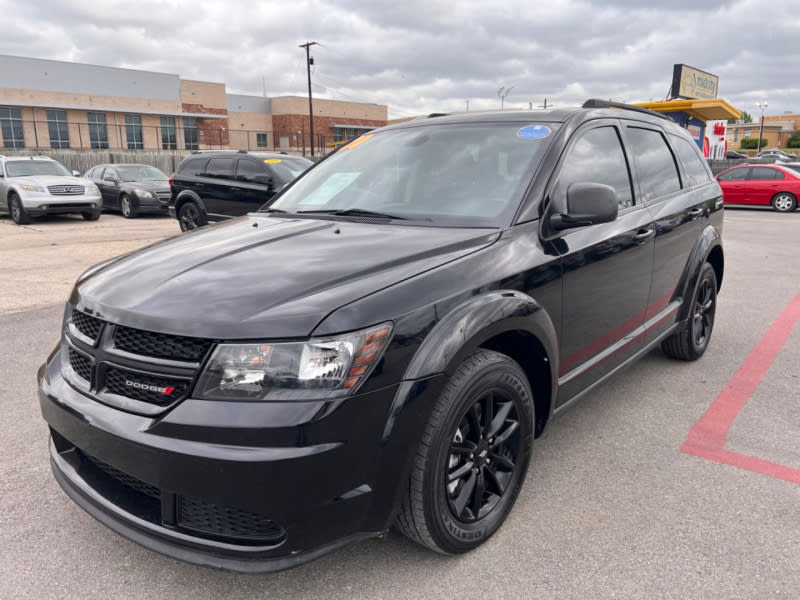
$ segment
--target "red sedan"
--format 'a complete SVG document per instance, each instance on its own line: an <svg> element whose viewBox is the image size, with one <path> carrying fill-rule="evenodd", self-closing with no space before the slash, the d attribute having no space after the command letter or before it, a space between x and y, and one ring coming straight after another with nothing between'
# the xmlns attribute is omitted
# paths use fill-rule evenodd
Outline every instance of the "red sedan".
<svg viewBox="0 0 800 600"><path fill-rule="evenodd" d="M770 206L775 210L781 212L790 212L798 207L797 199L800 195L800 173L777 165L766 164L764 165L744 165L732 167L720 173L716 177L723 191L723 200L725 205L734 206Z"/></svg>

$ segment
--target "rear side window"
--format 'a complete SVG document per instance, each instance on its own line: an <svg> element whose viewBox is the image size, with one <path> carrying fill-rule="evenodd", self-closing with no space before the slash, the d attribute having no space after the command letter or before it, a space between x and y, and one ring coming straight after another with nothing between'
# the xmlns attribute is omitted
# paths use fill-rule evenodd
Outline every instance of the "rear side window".
<svg viewBox="0 0 800 600"><path fill-rule="evenodd" d="M203 157L199 157L187 159L178 166L178 173L189 176L200 176L204 171L204 167L208 159Z"/></svg>
<svg viewBox="0 0 800 600"><path fill-rule="evenodd" d="M776 169L764 167L752 167L750 177L751 180L773 180L784 179L784 173Z"/></svg>
<svg viewBox="0 0 800 600"><path fill-rule="evenodd" d="M571 184L576 182L599 183L611 186L616 190L620 209L628 208L633 205L633 199L629 169L616 127L604 126L595 128L578 135L577 140L570 146L561 168L556 186L551 199L560 207L566 207L566 191Z"/></svg>
<svg viewBox="0 0 800 600"><path fill-rule="evenodd" d="M643 202L649 202L674 192L680 190L680 180L675 160L662 133L658 131L629 126L626 131L626 137L637 168L640 191Z"/></svg>
<svg viewBox="0 0 800 600"><path fill-rule="evenodd" d="M677 154L678 158L682 164L686 179L684 188L702 184L709 181L710 177L706 162L699 154L699 149L693 144L687 140L677 136L670 136L673 142L673 146Z"/></svg>
<svg viewBox="0 0 800 600"><path fill-rule="evenodd" d="M211 158L208 163L205 170L204 176L210 178L227 179L232 180L234 177L234 158Z"/></svg>
<svg viewBox="0 0 800 600"><path fill-rule="evenodd" d="M252 160L239 158L237 168L236 179L245 182L254 183L258 175L266 176L267 172L264 166Z"/></svg>

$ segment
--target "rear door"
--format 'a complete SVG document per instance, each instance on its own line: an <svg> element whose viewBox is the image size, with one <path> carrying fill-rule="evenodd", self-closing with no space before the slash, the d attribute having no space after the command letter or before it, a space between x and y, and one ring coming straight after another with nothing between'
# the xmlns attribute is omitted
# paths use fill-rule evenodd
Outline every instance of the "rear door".
<svg viewBox="0 0 800 600"><path fill-rule="evenodd" d="M578 182L604 183L616 189L619 202L619 217L613 222L582 227L565 232L554 245L561 253L563 291L558 403L562 404L628 359L642 347L641 330L650 291L655 233L646 207L636 201L632 184L630 160L623 148L620 122L607 118L586 124L574 134L566 149L549 194L552 210L565 213L566 191L570 184Z"/></svg>
<svg viewBox="0 0 800 600"><path fill-rule="evenodd" d="M238 191L234 181L234 156L212 157L206 165L202 174L203 192L201 196L204 202L209 216L232 216L230 196Z"/></svg>
<svg viewBox="0 0 800 600"><path fill-rule="evenodd" d="M750 168L749 180L743 188L743 203L754 205L770 205L773 196L780 191L785 177L784 173L777 169L765 166L754 166Z"/></svg>
<svg viewBox="0 0 800 600"><path fill-rule="evenodd" d="M246 156L238 158L236 169L236 191L231 193L231 209L236 215L241 215L258 210L262 205L274 195L274 184L272 175L262 160Z"/></svg>

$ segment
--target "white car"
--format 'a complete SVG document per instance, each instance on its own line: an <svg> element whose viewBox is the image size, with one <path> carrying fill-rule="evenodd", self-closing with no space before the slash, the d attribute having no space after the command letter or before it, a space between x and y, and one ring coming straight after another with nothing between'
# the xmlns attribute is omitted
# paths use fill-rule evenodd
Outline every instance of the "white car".
<svg viewBox="0 0 800 600"><path fill-rule="evenodd" d="M92 221L99 219L102 209L102 196L97 186L90 180L74 176L59 162L44 156L0 156L0 213L7 211L17 225L29 223L32 217L54 214L79 213L87 220Z"/></svg>

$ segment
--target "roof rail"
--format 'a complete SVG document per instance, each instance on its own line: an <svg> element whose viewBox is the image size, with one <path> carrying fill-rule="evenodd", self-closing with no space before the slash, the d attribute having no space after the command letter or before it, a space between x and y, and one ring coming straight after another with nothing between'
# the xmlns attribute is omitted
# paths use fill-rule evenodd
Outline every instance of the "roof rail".
<svg viewBox="0 0 800 600"><path fill-rule="evenodd" d="M425 118L433 118L445 116L449 116L449 113L431 113Z"/></svg>
<svg viewBox="0 0 800 600"><path fill-rule="evenodd" d="M629 110L655 116L672 122L672 119L666 115L655 111L638 106L620 102L608 101L597 99L588 99L582 106L582 108L613 108Z"/></svg>

